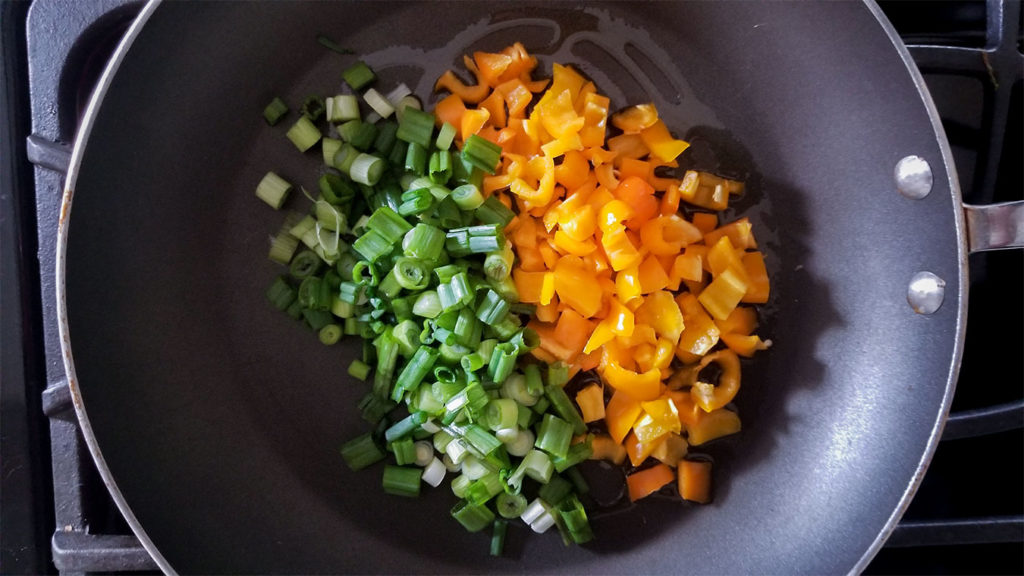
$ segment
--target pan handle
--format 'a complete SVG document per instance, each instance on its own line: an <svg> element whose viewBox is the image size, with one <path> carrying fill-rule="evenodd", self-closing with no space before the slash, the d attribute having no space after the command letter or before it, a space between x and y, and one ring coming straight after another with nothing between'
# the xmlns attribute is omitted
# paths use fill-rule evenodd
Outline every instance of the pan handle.
<svg viewBox="0 0 1024 576"><path fill-rule="evenodd" d="M1024 247L1024 200L986 205L963 204L967 233L967 239L968 249L970 253L992 250Z"/></svg>

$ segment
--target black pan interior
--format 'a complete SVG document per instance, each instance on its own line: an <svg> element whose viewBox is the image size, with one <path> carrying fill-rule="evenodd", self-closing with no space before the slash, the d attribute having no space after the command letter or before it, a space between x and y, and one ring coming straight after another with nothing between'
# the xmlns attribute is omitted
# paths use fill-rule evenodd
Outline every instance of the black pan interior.
<svg viewBox="0 0 1024 576"><path fill-rule="evenodd" d="M946 398L961 314L960 274L953 194L923 101L892 43L867 6L857 3L712 3L576 4L167 2L159 7L132 46L104 99L88 141L75 191L67 250L67 311L74 360L88 418L118 488L161 554L180 572L500 572L665 573L836 572L857 566L913 483ZM621 107L653 99L672 127L693 142L687 165L736 174L749 180L749 192L738 208L753 218L773 276L773 301L761 331L775 346L746 367L739 403L745 430L710 449L716 459L715 502L703 508L656 500L594 520L598 541L583 548L564 548L558 536L529 537L522 529L511 530L507 558L487 557L487 536L466 534L446 513L455 500L445 489L416 502L382 494L377 472L348 472L336 448L364 428L354 405L366 388L344 374L359 346L321 347L314 336L266 304L263 291L278 271L266 258L269 237L282 218L253 197L255 185L270 168L314 190L319 152L299 155L278 128L266 128L259 113L275 94L291 102L337 89L347 59L318 45L316 35L326 34L411 86L428 85L439 70L458 65L465 50L496 50L519 38L544 60L575 64ZM935 171L935 190L925 200L911 201L894 191L893 166L908 153L925 157ZM915 315L904 300L908 281L918 270L930 270L947 280L945 304L933 317Z"/></svg>

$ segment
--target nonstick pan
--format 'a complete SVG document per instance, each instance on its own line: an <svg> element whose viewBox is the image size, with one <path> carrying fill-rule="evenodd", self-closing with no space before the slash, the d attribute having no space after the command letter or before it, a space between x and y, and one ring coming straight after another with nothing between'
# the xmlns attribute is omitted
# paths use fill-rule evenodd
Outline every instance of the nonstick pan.
<svg viewBox="0 0 1024 576"><path fill-rule="evenodd" d="M148 4L116 53L85 116L73 154L62 211L57 276L64 354L75 405L94 459L128 522L163 570L184 572L309 573L319 572L822 573L858 571L873 557L902 513L927 466L950 405L964 332L967 272L963 208L947 143L920 77L876 5L857 2L711 3L342 3L168 2ZM280 216L256 200L252 190L270 169L314 189L318 154L299 155L282 133L263 124L260 111L277 94L292 102L338 89L347 58L316 43L321 33L352 50L393 81L404 81L424 98L440 70L458 66L462 53L523 42L550 71L550 62L570 63L594 79L616 108L653 100L672 129L693 143L683 164L745 179L748 191L732 213L752 216L773 280L773 303L762 312L762 334L775 342L770 351L746 365L738 406L745 430L709 448L716 462L714 503L700 507L657 498L616 513L594 512L595 543L567 549L558 537L512 529L505 558L489 558L486 536L467 533L447 515L455 497L440 489L417 502L382 494L378 473L348 471L338 453L339 444L364 430L355 405L367 388L344 373L360 346L327 347L265 302L265 289L278 271L266 260L267 236L280 226Z"/></svg>

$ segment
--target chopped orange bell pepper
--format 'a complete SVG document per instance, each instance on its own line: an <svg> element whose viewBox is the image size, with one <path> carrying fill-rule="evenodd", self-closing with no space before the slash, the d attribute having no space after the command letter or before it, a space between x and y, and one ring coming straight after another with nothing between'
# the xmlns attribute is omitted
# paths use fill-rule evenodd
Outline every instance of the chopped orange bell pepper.
<svg viewBox="0 0 1024 576"><path fill-rule="evenodd" d="M699 294L698 300L713 317L719 319L725 319L737 306L745 294L748 288L747 282L737 274L734 269L730 268L723 271L713 279L711 283Z"/></svg>
<svg viewBox="0 0 1024 576"><path fill-rule="evenodd" d="M665 289L669 282L668 276L661 264L655 256L649 256L642 261L638 268L641 291L644 295Z"/></svg>
<svg viewBox="0 0 1024 576"><path fill-rule="evenodd" d="M461 127L461 119L466 110L463 100L457 94L451 94L437 103L434 108L434 113L438 126L448 123L457 128Z"/></svg>
<svg viewBox="0 0 1024 576"><path fill-rule="evenodd" d="M572 351L570 358L574 358L582 352L589 336L594 329L597 323L582 317L572 309L565 309L561 314L555 328L554 335L564 347Z"/></svg>
<svg viewBox="0 0 1024 576"><path fill-rule="evenodd" d="M666 436L663 442L659 443L658 447L652 451L651 456L657 459L666 465L674 468L678 466L679 461L683 459L688 453L688 444L684 438L678 434L673 433Z"/></svg>
<svg viewBox="0 0 1024 576"><path fill-rule="evenodd" d="M576 401L580 409L584 422L587 423L598 421L605 417L605 409L603 389L599 384L590 384L579 391L576 395Z"/></svg>
<svg viewBox="0 0 1024 576"><path fill-rule="evenodd" d="M643 246L653 254L661 256L679 254L687 244L699 241L702 237L700 231L692 224L675 214L660 216L650 219L641 226L640 231Z"/></svg>
<svg viewBox="0 0 1024 576"><path fill-rule="evenodd" d="M570 150L564 153L562 163L555 167L555 181L569 190L574 190L584 184L588 180L590 169L590 165L583 154L576 150Z"/></svg>
<svg viewBox="0 0 1024 576"><path fill-rule="evenodd" d="M618 226L602 231L601 243L608 261L613 270L617 272L639 265L641 261L641 255L634 244L627 235L624 227Z"/></svg>
<svg viewBox="0 0 1024 576"><path fill-rule="evenodd" d="M718 217L715 213L697 212L692 215L692 223L705 235L717 228L718 224ZM696 181L696 172L690 172L687 174L694 174L694 181ZM713 243L708 244L712 245Z"/></svg>
<svg viewBox="0 0 1024 576"><path fill-rule="evenodd" d="M743 265L748 281L748 287L740 301L750 303L765 303L769 300L770 289L769 280L767 271L762 253L758 252L749 252L743 255L742 260Z"/></svg>
<svg viewBox="0 0 1024 576"><path fill-rule="evenodd" d="M466 140L471 135L479 133L490 117L490 112L486 109L469 109L464 112L461 118L461 128L460 132L462 140Z"/></svg>
<svg viewBox="0 0 1024 576"><path fill-rule="evenodd" d="M683 314L684 322L684 329L680 336L677 352L681 353L684 362L693 362L698 357L707 353L719 342L720 330L692 293L684 293L675 299Z"/></svg>
<svg viewBox="0 0 1024 576"><path fill-rule="evenodd" d="M664 440L667 436L667 433L650 441L642 442L637 438L635 432L631 432L624 441L624 446L632 466L636 467L643 463L651 454Z"/></svg>
<svg viewBox="0 0 1024 576"><path fill-rule="evenodd" d="M651 326L657 334L668 339L672 344L673 349L677 344L684 329L684 317L679 307L669 292L660 289L644 297L644 303L635 311L635 318L637 323Z"/></svg>
<svg viewBox="0 0 1024 576"><path fill-rule="evenodd" d="M726 318L722 320L715 320L715 324L718 326L722 334L726 334L751 335L758 325L756 310L752 307L744 306L739 306Z"/></svg>
<svg viewBox="0 0 1024 576"><path fill-rule="evenodd" d="M684 460L679 461L678 468L678 491L682 499L699 503L706 503L710 501L711 470L712 464L708 461Z"/></svg>
<svg viewBox="0 0 1024 576"><path fill-rule="evenodd" d="M654 195L654 188L643 179L636 177L630 177L622 180L614 190L615 196L630 206L633 210L633 216L627 220L626 224L629 229L639 229L642 224L658 214L659 204Z"/></svg>
<svg viewBox="0 0 1024 576"><path fill-rule="evenodd" d="M733 400L740 387L741 371L739 359L735 353L727 349L722 349L703 357L698 365L700 370L712 363L716 363L722 369L717 385L698 381L691 388L691 396L695 403L707 412L721 408Z"/></svg>
<svg viewBox="0 0 1024 576"><path fill-rule="evenodd" d="M671 162L689 147L689 143L672 137L663 121L660 119L641 131L641 136L644 143L650 150L651 154L663 162Z"/></svg>
<svg viewBox="0 0 1024 576"><path fill-rule="evenodd" d="M612 116L612 124L624 132L629 133L638 133L642 130L654 124L658 119L658 113L654 104L642 104L629 107L617 113Z"/></svg>
<svg viewBox="0 0 1024 576"><path fill-rule="evenodd" d="M675 476L671 468L664 464L659 464L655 466L632 474L626 477L628 491L631 502L635 502L657 491L672 482Z"/></svg>
<svg viewBox="0 0 1024 576"><path fill-rule="evenodd" d="M701 445L718 438L740 432L742 427L740 419L736 413L726 409L715 410L709 413L704 412L698 408L699 415L693 424L686 424L687 438L690 445L695 446Z"/></svg>
<svg viewBox="0 0 1024 576"><path fill-rule="evenodd" d="M489 96L479 103L480 108L488 111L489 115L487 120L492 125L500 129L506 127L507 117L505 106L505 101L501 93L497 91L493 91Z"/></svg>
<svg viewBox="0 0 1024 576"><path fill-rule="evenodd" d="M747 217L745 217L730 223L720 226L704 234L704 238L706 246L714 246L722 236L728 236L732 244L735 248L752 250L757 248L757 244L752 232L752 225Z"/></svg>
<svg viewBox="0 0 1024 576"><path fill-rule="evenodd" d="M667 433L681 433L681 425L677 409L669 397L663 396L652 401L642 402L641 405L643 412L640 417L634 424L633 428L638 440L642 442L648 442L661 437Z"/></svg>
<svg viewBox="0 0 1024 576"><path fill-rule="evenodd" d="M759 336L755 335L743 335L735 333L722 333L721 338L722 342L731 350L737 354L744 357L752 357L756 351L767 349L767 344L761 340Z"/></svg>

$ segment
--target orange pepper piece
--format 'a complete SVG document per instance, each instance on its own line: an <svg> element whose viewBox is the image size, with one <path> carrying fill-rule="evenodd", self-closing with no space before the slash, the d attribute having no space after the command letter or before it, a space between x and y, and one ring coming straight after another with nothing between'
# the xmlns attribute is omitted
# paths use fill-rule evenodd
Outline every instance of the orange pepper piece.
<svg viewBox="0 0 1024 576"><path fill-rule="evenodd" d="M562 163L555 167L555 181L569 190L575 190L584 184L589 177L590 165L582 153L576 150L569 150L564 153Z"/></svg>
<svg viewBox="0 0 1024 576"><path fill-rule="evenodd" d="M621 444L628 434L634 423L643 411L640 402L634 399L627 393L620 391L615 391L605 408L605 420L610 436L617 444Z"/></svg>
<svg viewBox="0 0 1024 576"><path fill-rule="evenodd" d="M720 330L692 293L682 293L675 299L683 314L684 322L684 328L677 347L677 354L683 353L683 362L693 362L698 357L707 353L719 342Z"/></svg>
<svg viewBox="0 0 1024 576"><path fill-rule="evenodd" d="M765 303L769 300L770 289L769 278L762 253L758 252L748 252L743 255L742 262L749 283L747 289L740 301L750 303Z"/></svg>
<svg viewBox="0 0 1024 576"><path fill-rule="evenodd" d="M699 503L708 503L710 499L711 473L712 465L709 461L683 460L678 462L678 491L682 499Z"/></svg>
<svg viewBox="0 0 1024 576"><path fill-rule="evenodd" d="M761 340L759 336L755 335L744 335L733 333L723 333L720 340L731 350L740 356L747 357L752 357L756 351L767 349L767 344Z"/></svg>
<svg viewBox="0 0 1024 576"><path fill-rule="evenodd" d="M571 256L562 256L554 268L554 279L555 289L560 301L565 303L587 318L593 317L601 308L602 292L598 289L596 276L590 272L579 258Z"/></svg>
<svg viewBox="0 0 1024 576"><path fill-rule="evenodd" d="M499 79L512 63L513 59L509 54L500 53L474 52L473 56L476 66L484 80L491 86L496 86L500 83Z"/></svg>
<svg viewBox="0 0 1024 576"><path fill-rule="evenodd" d="M675 476L671 468L662 463L650 468L632 474L626 477L628 491L631 502L635 502L657 491L666 485L672 482Z"/></svg>
<svg viewBox="0 0 1024 576"><path fill-rule="evenodd" d="M615 196L626 203L634 210L634 215L625 223L629 229L638 229L645 222L658 214L659 204L654 195L654 189L651 185L641 178L633 176L622 180L614 190Z"/></svg>
<svg viewBox="0 0 1024 576"><path fill-rule="evenodd" d="M672 137L663 121L659 119L655 122L641 131L641 137L643 142L650 151L651 155L663 162L671 162L689 147L689 143Z"/></svg>
<svg viewBox="0 0 1024 576"><path fill-rule="evenodd" d="M660 216L650 219L641 226L640 231L643 247L647 248L651 253L660 256L679 254L686 245L700 240L702 236L699 230L692 224L675 214Z"/></svg>
<svg viewBox="0 0 1024 576"><path fill-rule="evenodd" d="M734 269L729 268L717 275L707 287L698 295L698 300L713 317L720 320L727 318L739 303L748 289L748 284L745 278L741 278Z"/></svg>
<svg viewBox="0 0 1024 576"><path fill-rule="evenodd" d="M617 113L612 116L612 124L624 132L629 133L638 133L654 124L658 119L658 113L654 104L649 103L632 106Z"/></svg>
<svg viewBox="0 0 1024 576"><path fill-rule="evenodd" d="M668 276L661 264L656 257L652 255L643 260L638 269L639 275L639 280L642 294L650 294L666 288L668 284Z"/></svg>
<svg viewBox="0 0 1024 576"><path fill-rule="evenodd" d="M707 246L714 246L722 236L727 236L735 248L752 250L758 248L752 232L752 227L749 218L745 217L728 224L723 225L711 231L704 234L704 241Z"/></svg>
<svg viewBox="0 0 1024 576"><path fill-rule="evenodd" d="M698 371L715 362L721 369L718 385L697 381L691 388L690 392L692 400L705 411L710 412L723 407L734 399L740 388L741 373L740 362L736 353L727 349L722 349L703 357L698 366Z"/></svg>
<svg viewBox="0 0 1024 576"><path fill-rule="evenodd" d="M488 110L489 116L488 121L498 129L506 127L507 117L504 98L500 92L494 91L489 96L479 103L479 108Z"/></svg>
<svg viewBox="0 0 1024 576"><path fill-rule="evenodd" d="M461 127L461 118L466 109L464 102L457 94L450 94L444 98L435 105L434 112L438 126L448 123L455 127Z"/></svg>
<svg viewBox="0 0 1024 576"><path fill-rule="evenodd" d="M716 213L699 212L693 214L691 220L694 226L695 226L705 235L717 228L718 224L718 217Z"/></svg>
<svg viewBox="0 0 1024 576"><path fill-rule="evenodd" d="M603 389L600 385L595 383L582 388L575 396L577 404L580 408L581 414L585 423L601 420L605 417L605 409Z"/></svg>

